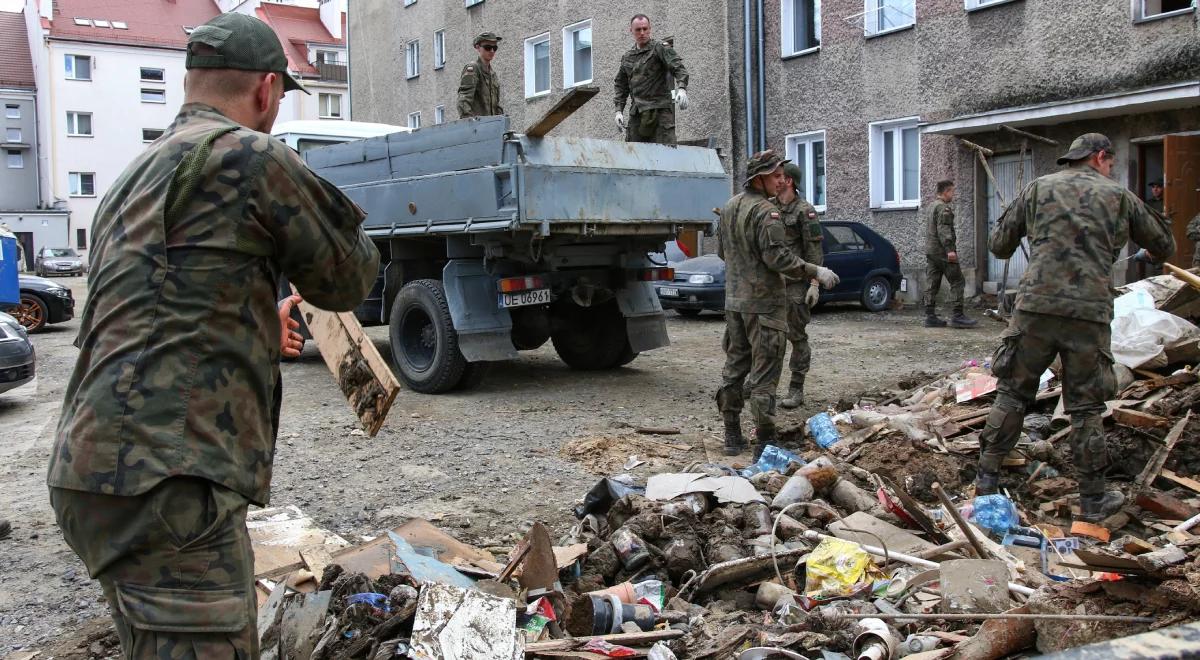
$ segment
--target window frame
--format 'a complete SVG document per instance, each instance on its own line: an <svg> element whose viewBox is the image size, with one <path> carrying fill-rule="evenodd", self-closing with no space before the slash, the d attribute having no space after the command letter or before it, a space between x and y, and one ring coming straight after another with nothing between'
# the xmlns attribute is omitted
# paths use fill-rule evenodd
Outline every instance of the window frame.
<svg viewBox="0 0 1200 660"><path fill-rule="evenodd" d="M988 9L993 7L1017 2L1019 0L964 0L964 8L967 13Z"/></svg>
<svg viewBox="0 0 1200 660"><path fill-rule="evenodd" d="M584 29L592 31L593 26L591 18L566 26L562 30L563 89L565 90L591 83L595 80L595 73L594 30L593 33L593 44L590 48L591 77L585 80L574 80L574 50L571 46L571 35Z"/></svg>
<svg viewBox="0 0 1200 660"><path fill-rule="evenodd" d="M470 8L482 4L485 0L464 0L464 8Z"/></svg>
<svg viewBox="0 0 1200 660"><path fill-rule="evenodd" d="M76 230L76 250L87 250L87 228L77 227Z"/></svg>
<svg viewBox="0 0 1200 660"><path fill-rule="evenodd" d="M5 119L22 119L22 108L20 104L13 104L5 103Z"/></svg>
<svg viewBox="0 0 1200 660"><path fill-rule="evenodd" d="M419 77L420 57L420 46L419 39L414 39L405 43L405 52L406 80L410 80Z"/></svg>
<svg viewBox="0 0 1200 660"><path fill-rule="evenodd" d="M69 197L81 197L85 198L92 197L96 197L96 172L68 172L68 193ZM91 176L91 182L92 192L88 194L83 193L83 176ZM75 180L79 183L78 188L79 192L73 192Z"/></svg>
<svg viewBox="0 0 1200 660"><path fill-rule="evenodd" d="M781 59L789 59L819 52L821 48L822 39L821 0L780 0L780 14L781 20L780 24L781 54ZM816 35L817 45L803 50L796 51L792 49L795 43L794 24L794 9L796 2L812 2L817 16Z"/></svg>
<svg viewBox="0 0 1200 660"><path fill-rule="evenodd" d="M330 92L318 92L318 115L320 119L333 120L344 120L344 116L342 112L342 94ZM337 103L337 114L333 114L329 112L330 106L336 97Z"/></svg>
<svg viewBox="0 0 1200 660"><path fill-rule="evenodd" d="M866 252L870 252L874 250L873 244L857 231L852 224L847 224L836 223L832 224L823 224L822 229L824 241L824 233L828 233L832 243L836 243L840 247L848 244L842 242L835 236L834 231L843 229L850 232L858 241L856 244L862 244L862 249L848 250L829 250L829 254L860 254Z"/></svg>
<svg viewBox="0 0 1200 660"><path fill-rule="evenodd" d="M433 43L433 55L434 59L433 70L441 70L446 66L445 43L445 28L434 31Z"/></svg>
<svg viewBox="0 0 1200 660"><path fill-rule="evenodd" d="M417 0L403 0L403 6L406 7L406 8L416 4Z"/></svg>
<svg viewBox="0 0 1200 660"><path fill-rule="evenodd" d="M9 149L5 148L5 155L6 169L25 169L24 160L24 154L22 150L18 149Z"/></svg>
<svg viewBox="0 0 1200 660"><path fill-rule="evenodd" d="M524 92L526 100L548 96L553 90L552 56L550 52L550 31L545 32L528 38L524 40L523 54ZM542 43L547 43L547 61L548 73L546 91L536 91L536 65L535 48Z"/></svg>
<svg viewBox="0 0 1200 660"><path fill-rule="evenodd" d="M866 6L872 2L877 3L881 0L864 0L863 24L864 30L864 36L869 39L915 28L917 22L916 9L916 0L898 0L912 3L912 9L911 22L906 24L881 30L877 24L874 31L868 30L868 16L873 12L880 12L879 8L871 9ZM876 17L870 20L878 22L878 13L876 13ZM882 0L885 2L890 2L894 0Z"/></svg>
<svg viewBox="0 0 1200 660"><path fill-rule="evenodd" d="M1183 9L1175 10L1168 12L1162 12L1148 16L1145 13L1145 6L1146 0L1131 0L1131 10L1134 24L1150 22L1174 17L1187 15L1195 13L1197 9L1194 2L1189 6Z"/></svg>
<svg viewBox="0 0 1200 660"><path fill-rule="evenodd" d="M67 111L66 127L68 137L94 137L94 130L93 113L77 111ZM79 132L79 118L85 115L88 119L88 124L89 132L85 133Z"/></svg>
<svg viewBox="0 0 1200 660"><path fill-rule="evenodd" d="M440 125L445 123L445 105L437 105L434 109L434 125Z"/></svg>
<svg viewBox="0 0 1200 660"><path fill-rule="evenodd" d="M904 210L915 209L920 206L920 193L922 150L919 123L919 116L894 119L868 123L869 139L869 174L870 208L874 210ZM903 131L907 129L917 130L916 179L915 197L909 198L903 197L903 167L904 159ZM886 187L884 178L886 170L883 163L884 151L884 132L894 131L899 138L894 156L895 160L894 182L897 200L889 201L884 199Z"/></svg>
<svg viewBox="0 0 1200 660"><path fill-rule="evenodd" d="M165 133L165 129L142 128L142 143L151 143L161 137ZM157 131L158 135L152 138L147 139L146 135L147 131Z"/></svg>
<svg viewBox="0 0 1200 660"><path fill-rule="evenodd" d="M23 129L20 127L6 127L5 143L23 143ZM16 138L9 137L15 132Z"/></svg>
<svg viewBox="0 0 1200 660"><path fill-rule="evenodd" d="M155 67L139 67L139 82L145 82L162 84L166 84L165 72L165 68ZM147 78L143 75L147 71L157 71L161 73L161 79Z"/></svg>
<svg viewBox="0 0 1200 660"><path fill-rule="evenodd" d="M800 187L805 199L812 205L818 213L825 213L828 205L828 143L825 129L785 135L785 157L796 163L802 162L798 158L798 145L805 145L805 154L802 169L805 175L805 180ZM823 148L823 154L825 177L824 193L825 197L824 203L818 205L814 202L815 196L816 175L811 160L811 145L819 141Z"/></svg>
<svg viewBox="0 0 1200 660"><path fill-rule="evenodd" d="M65 80L87 81L93 81L92 74L94 70L94 58L90 55L80 55L69 53L64 54L64 74L70 73L64 76ZM88 77L85 78L77 77L78 63L79 59L86 59L88 62ZM66 67L67 60L71 62L69 73Z"/></svg>
<svg viewBox="0 0 1200 660"><path fill-rule="evenodd" d="M164 104L167 102L165 89L147 88L140 88L140 103L157 104ZM149 100L146 98L148 94L152 97L156 97L161 95L161 100Z"/></svg>
<svg viewBox="0 0 1200 660"><path fill-rule="evenodd" d="M418 111L408 113L406 121L406 126L410 129L416 130L421 128L421 112Z"/></svg>

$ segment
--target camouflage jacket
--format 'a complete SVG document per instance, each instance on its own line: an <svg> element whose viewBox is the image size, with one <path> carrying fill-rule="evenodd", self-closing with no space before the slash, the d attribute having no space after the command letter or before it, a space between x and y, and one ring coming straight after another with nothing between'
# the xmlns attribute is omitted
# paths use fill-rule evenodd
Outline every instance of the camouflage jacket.
<svg viewBox="0 0 1200 660"><path fill-rule="evenodd" d="M949 252L956 252L956 243L957 243L953 209L951 205L939 199L931 205L926 220L926 256L939 258L944 260Z"/></svg>
<svg viewBox="0 0 1200 660"><path fill-rule="evenodd" d="M738 312L767 314L786 310L785 284L784 277L807 279L816 275L817 266L806 262L790 249L786 230L777 208L770 200L757 191L748 190L730 199L722 209L718 233L718 254L726 263L726 310Z"/></svg>
<svg viewBox="0 0 1200 660"><path fill-rule="evenodd" d="M1186 225L1186 234L1188 239L1198 244L1194 249L1192 263L1193 267L1200 266L1200 214L1198 214Z"/></svg>
<svg viewBox="0 0 1200 660"><path fill-rule="evenodd" d="M479 59L464 66L461 76L458 91L458 107L460 118L492 116L505 114L500 103L500 87L499 80L494 68Z"/></svg>
<svg viewBox="0 0 1200 660"><path fill-rule="evenodd" d="M999 258L1010 258L1024 235L1029 237L1030 262L1020 281L1016 309L1109 324L1113 313L1111 285L1114 261L1130 239L1144 247L1157 259L1167 259L1176 249L1169 221L1150 210L1134 195L1116 182L1087 166L1069 168L1035 179L1005 210L990 238L990 250Z"/></svg>
<svg viewBox="0 0 1200 660"><path fill-rule="evenodd" d="M630 114L638 114L644 110L673 107L669 74L674 77L675 86L686 89L689 76L681 58L674 49L663 42L651 41L646 47L633 47L623 55L615 80L615 104L618 111L624 111L627 99L631 99Z"/></svg>
<svg viewBox="0 0 1200 660"><path fill-rule="evenodd" d="M204 478L230 488L258 504L267 503L280 403L280 324L276 306L279 277L284 273L312 305L331 310L350 310L363 299L377 278L379 253L361 229L364 213L334 186L313 174L295 152L274 138L236 124L209 106L187 103L162 137L128 166L101 201L95 215L88 295L75 344L81 349L67 388L48 473L49 486L113 495L138 495L169 477L185 475Z"/></svg>
<svg viewBox="0 0 1200 660"><path fill-rule="evenodd" d="M788 243L793 252L809 263L819 266L823 265L822 228L815 208L801 196L797 195L789 204L782 204L776 199L771 200L779 207ZM802 301L810 285L810 278L797 279L787 278L786 287L788 298Z"/></svg>

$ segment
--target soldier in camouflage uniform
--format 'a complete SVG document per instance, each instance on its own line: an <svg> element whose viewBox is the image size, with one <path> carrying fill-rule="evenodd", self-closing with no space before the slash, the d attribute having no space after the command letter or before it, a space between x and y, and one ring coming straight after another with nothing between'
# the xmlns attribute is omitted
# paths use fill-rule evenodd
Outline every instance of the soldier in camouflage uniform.
<svg viewBox="0 0 1200 660"><path fill-rule="evenodd" d="M814 278L796 280L789 278L786 282L786 290L788 310L788 340L793 348L789 364L791 374L788 395L780 402L780 406L787 409L796 408L804 404L804 385L811 361L811 352L806 329L811 319L812 309L819 301L820 283ZM787 239L792 250L808 263L823 266L822 228L815 208L800 195L797 186L804 176L795 163L786 163L783 168L785 176L784 184L775 202L779 208Z"/></svg>
<svg viewBox="0 0 1200 660"><path fill-rule="evenodd" d="M926 223L926 236L927 240L926 255L927 262L925 304L926 315L925 327L944 327L948 324L936 315L936 301L944 275L950 286L953 310L950 326L957 328L974 328L978 323L964 314L964 298L965 282L959 262L956 246L956 234L952 204L955 191L953 181L945 180L938 183L936 200L928 212Z"/></svg>
<svg viewBox="0 0 1200 660"><path fill-rule="evenodd" d="M1192 261L1192 268L1200 267L1200 212L1186 225L1186 232L1187 238L1195 243Z"/></svg>
<svg viewBox="0 0 1200 660"><path fill-rule="evenodd" d="M998 393L981 436L981 454L976 486L979 493L996 493L1001 463L1018 441L1026 408L1035 398L1040 376L1057 356L1061 357L1064 406L1071 419L1070 442L1080 490L1081 519L1095 523L1118 510L1125 500L1119 492L1105 492L1105 473L1108 463L1101 415L1115 392L1110 327L1113 311L1111 280L1114 261L1131 237L1157 258L1167 259L1176 249L1168 220L1148 209L1139 198L1109 178L1115 158L1111 142L1102 134L1090 133L1078 137L1058 162L1070 166L1035 180L1006 209L990 238L990 250L1001 259L1010 257L1024 236L1029 237L1030 263L1021 280L1014 314L993 359L992 372L999 378Z"/></svg>
<svg viewBox="0 0 1200 660"><path fill-rule="evenodd" d="M677 103L680 110L686 110L688 106L687 92L688 73L679 55L666 42L656 42L651 39L651 26L648 17L639 13L630 22L630 32L635 40L635 46L624 54L614 83L616 111L615 121L619 129L626 131L626 142L649 142L672 145L676 143L674 107ZM627 98L631 103L627 121L623 114ZM675 90L670 84L673 77Z"/></svg>
<svg viewBox="0 0 1200 660"><path fill-rule="evenodd" d="M1149 189L1151 194L1150 199L1145 201L1145 205L1161 214L1164 212L1164 199L1163 201L1164 187L1161 180L1154 180L1149 183Z"/></svg>
<svg viewBox="0 0 1200 660"><path fill-rule="evenodd" d="M334 186L313 174L295 152L268 134L285 91L304 89L287 74L287 58L272 28L251 16L228 12L195 29L188 39L184 104L167 132L128 166L98 206L88 295L76 344L81 350L66 391L48 472L50 501L65 539L104 588L125 658L258 658L252 552L245 521L248 504L267 504L282 391L278 365L282 351L295 356L295 337L281 321L296 298L276 309L277 281L284 274L314 306L348 311L363 299L378 275L378 253L361 228L364 213Z"/></svg>
<svg viewBox="0 0 1200 660"><path fill-rule="evenodd" d="M718 254L726 263L726 327L723 342L726 360L716 400L724 422L724 452L733 456L744 450L746 445L740 426L740 415L744 405L743 386L749 390L750 406L756 427L755 461L766 444L776 443L775 396L786 346L787 316L785 277L807 280L814 277L829 289L837 284L839 278L829 269L806 262L792 251L778 210L769 198L777 194L784 181L782 166L786 162L770 150L754 154L748 163L745 190L728 201L720 212Z"/></svg>
<svg viewBox="0 0 1200 660"><path fill-rule="evenodd" d="M502 38L491 32L483 32L476 37L473 44L479 56L477 60L464 66L460 79L458 91L458 109L461 118L493 116L505 114L500 103L500 87L498 77L491 63L495 56L499 42Z"/></svg>

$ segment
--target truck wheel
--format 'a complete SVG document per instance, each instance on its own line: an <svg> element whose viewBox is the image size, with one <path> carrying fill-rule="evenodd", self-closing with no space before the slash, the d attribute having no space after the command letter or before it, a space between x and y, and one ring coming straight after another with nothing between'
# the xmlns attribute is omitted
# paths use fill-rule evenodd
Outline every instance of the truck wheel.
<svg viewBox="0 0 1200 660"><path fill-rule="evenodd" d="M457 391L465 391L470 390L478 386L485 378L491 370L492 362L468 362L459 381L453 389Z"/></svg>
<svg viewBox="0 0 1200 660"><path fill-rule="evenodd" d="M637 358L641 353L633 351L629 344L627 339L625 345L615 366L619 367L627 365Z"/></svg>
<svg viewBox="0 0 1200 660"><path fill-rule="evenodd" d="M622 360L631 361L637 354L627 355L628 342L624 319L614 299L605 303L589 307L581 307L571 302L560 302L553 311L551 340L558 355L569 367L580 370L599 370L612 368L622 365Z"/></svg>
<svg viewBox="0 0 1200 660"><path fill-rule="evenodd" d="M389 335L393 358L400 377L409 388L420 393L433 394L449 391L460 383L468 364L459 349L442 281L430 279L410 281L399 291L393 304L390 316Z"/></svg>

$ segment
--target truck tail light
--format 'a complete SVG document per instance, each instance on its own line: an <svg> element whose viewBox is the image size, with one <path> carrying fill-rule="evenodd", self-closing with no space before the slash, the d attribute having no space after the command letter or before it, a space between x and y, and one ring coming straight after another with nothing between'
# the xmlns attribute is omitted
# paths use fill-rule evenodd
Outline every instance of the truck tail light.
<svg viewBox="0 0 1200 660"><path fill-rule="evenodd" d="M643 269L637 272L639 281L670 281L674 279L674 269L666 267Z"/></svg>
<svg viewBox="0 0 1200 660"><path fill-rule="evenodd" d="M513 293L531 290L547 288L543 277L535 275L530 276L514 277L506 278L498 280L498 288L501 293Z"/></svg>

